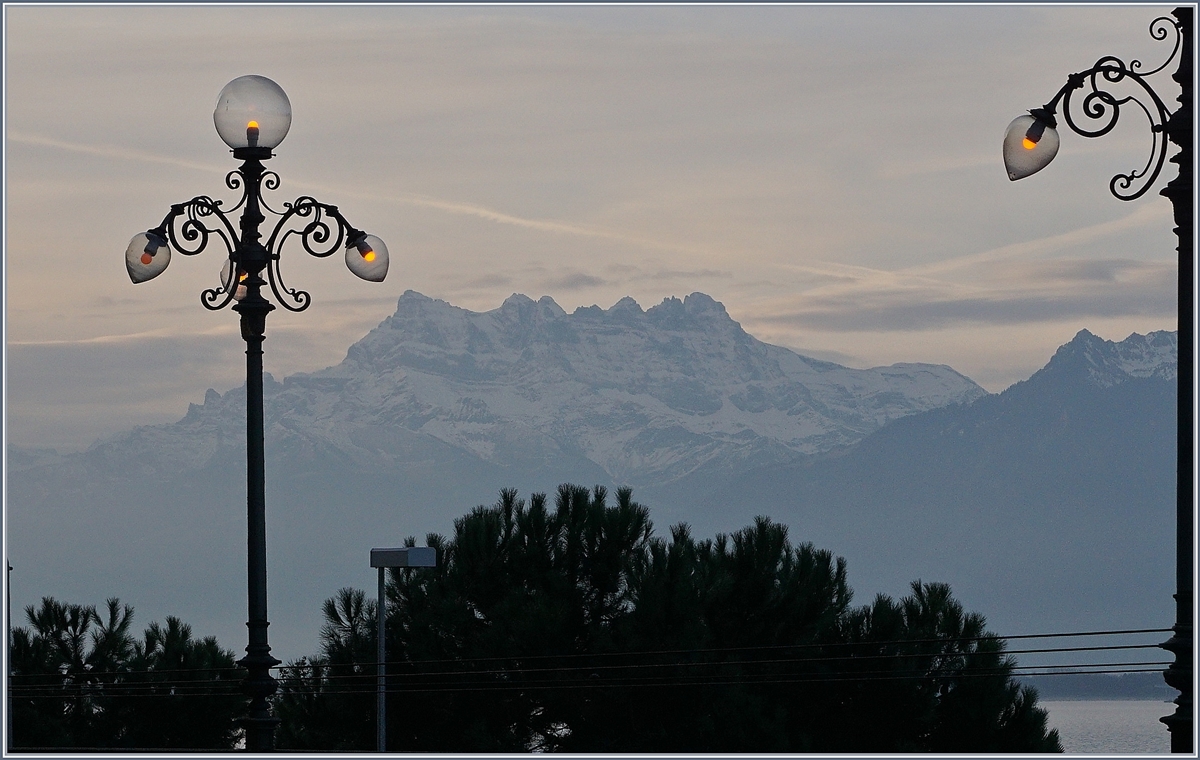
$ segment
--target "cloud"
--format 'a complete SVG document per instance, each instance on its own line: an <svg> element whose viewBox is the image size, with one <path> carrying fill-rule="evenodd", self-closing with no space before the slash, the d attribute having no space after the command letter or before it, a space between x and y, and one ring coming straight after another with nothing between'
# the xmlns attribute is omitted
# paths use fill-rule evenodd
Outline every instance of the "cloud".
<svg viewBox="0 0 1200 760"><path fill-rule="evenodd" d="M1061 260L1022 262L1008 262L1004 265L1006 273L1013 279L1027 282L1033 288L1038 282L1075 283L1102 282L1114 283L1121 279L1149 276L1162 278L1164 286L1168 278L1175 273L1176 265L1172 262L1152 263L1127 259L1069 259Z"/></svg>
<svg viewBox="0 0 1200 760"><path fill-rule="evenodd" d="M162 164L194 170L224 174L230 170L228 166L195 162L116 146L102 145L90 145L60 140L42 136L24 134L17 132L9 132L7 136L8 142L35 145L125 161L133 161Z"/></svg>
<svg viewBox="0 0 1200 760"><path fill-rule="evenodd" d="M506 288L512 285L512 278L508 276L499 274L489 274L469 280L461 284L462 287L477 288Z"/></svg>
<svg viewBox="0 0 1200 760"><path fill-rule="evenodd" d="M608 284L606 280L592 275L576 272L543 281L542 287L570 290L574 290L598 287Z"/></svg>
<svg viewBox="0 0 1200 760"><path fill-rule="evenodd" d="M1130 213L1120 218L1054 235L1009 244L981 252L944 260L931 264L908 268L903 271L913 274L932 275L943 275L953 271L992 261L1026 258L1050 254L1056 251L1086 245L1107 237L1143 228L1161 228L1170 218L1171 210L1164 204L1140 204Z"/></svg>
<svg viewBox="0 0 1200 760"><path fill-rule="evenodd" d="M79 339L21 340L9 340L7 345L11 348L18 348L83 347L91 345L135 344L144 345L154 341L175 341L198 337L207 337L231 334L240 334L237 325L230 324L199 331L182 332L172 327L134 333L103 335Z"/></svg>
<svg viewBox="0 0 1200 760"><path fill-rule="evenodd" d="M759 322L835 332L879 331L884 332L909 332L936 329L965 324L988 325L1011 325L1070 319L1107 318L1126 316L1168 316L1174 314L1177 304L1173 293L1155 282L1156 287L1123 287L1086 289L1064 294L1028 295L988 295L972 297L940 298L923 293L910 297L897 293L868 297L818 301L808 308L757 318Z"/></svg>
<svg viewBox="0 0 1200 760"><path fill-rule="evenodd" d="M735 275L730 271L710 269L686 270L669 270L663 269L646 274L644 279L657 280L675 280L680 279L684 280L705 279L731 279Z"/></svg>
<svg viewBox="0 0 1200 760"><path fill-rule="evenodd" d="M625 263L612 263L605 266L605 270L613 274L622 281L637 281L652 280L657 281L711 279L733 279L735 275L733 271L707 268L695 269L663 269L649 270L645 268Z"/></svg>

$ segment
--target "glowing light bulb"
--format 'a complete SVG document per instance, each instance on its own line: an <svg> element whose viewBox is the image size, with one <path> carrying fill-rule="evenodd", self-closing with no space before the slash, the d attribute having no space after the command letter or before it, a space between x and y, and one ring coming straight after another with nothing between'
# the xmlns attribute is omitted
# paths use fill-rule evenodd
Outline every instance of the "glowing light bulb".
<svg viewBox="0 0 1200 760"><path fill-rule="evenodd" d="M259 125L257 121L252 120L248 122L246 131L248 147L257 147L260 132Z"/></svg>
<svg viewBox="0 0 1200 760"><path fill-rule="evenodd" d="M386 275L389 261L388 251L384 242L375 236L356 232L347 244L345 255L346 264L352 273L365 280L375 282L382 282Z"/></svg>
<svg viewBox="0 0 1200 760"><path fill-rule="evenodd" d="M134 236L127 248L125 257L127 272L134 283L144 282L157 276L167 267L170 261L170 247L164 237L154 230Z"/></svg>
<svg viewBox="0 0 1200 760"><path fill-rule="evenodd" d="M1041 140L1046 128L1047 124L1039 119L1035 119L1026 132L1022 140L1022 147L1028 150L1033 150Z"/></svg>
<svg viewBox="0 0 1200 760"><path fill-rule="evenodd" d="M366 262L373 262L375 259L375 253L374 251L364 238L364 239L356 244L357 249L359 253Z"/></svg>
<svg viewBox="0 0 1200 760"><path fill-rule="evenodd" d="M159 248L165 245L165 241L161 239L158 235L151 233L146 234L147 241L142 254L140 260L143 265L150 265Z"/></svg>

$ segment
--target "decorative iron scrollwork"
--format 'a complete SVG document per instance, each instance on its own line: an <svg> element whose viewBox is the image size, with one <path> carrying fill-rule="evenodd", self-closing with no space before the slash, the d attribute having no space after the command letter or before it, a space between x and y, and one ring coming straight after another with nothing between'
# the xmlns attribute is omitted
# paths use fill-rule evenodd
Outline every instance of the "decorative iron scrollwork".
<svg viewBox="0 0 1200 760"><path fill-rule="evenodd" d="M263 201L261 190L278 190L281 181L277 173L264 170L258 159L250 159L243 166L226 174L225 184L228 189L242 192L235 206L225 209L222 201L199 195L185 203L175 205L156 231L183 255L195 255L205 251L214 235L223 241L230 264L229 274L218 287L203 289L200 302L209 310L223 309L240 297L237 292L249 252L247 232L240 234L229 215L244 207L246 215L261 213L259 209L277 217L264 245L267 253L265 265L259 257L257 265L266 270L266 281L280 306L292 312L304 311L312 303L308 291L286 286L280 270L281 252L288 240L295 236L309 255L320 258L329 257L362 233L349 224L335 206L323 203L310 196L301 196L291 203L285 203L282 211L275 211ZM255 241L259 238L257 223L249 228Z"/></svg>
<svg viewBox="0 0 1200 760"><path fill-rule="evenodd" d="M1109 184L1110 192L1120 200L1133 200L1145 194L1155 182L1165 162L1167 145L1164 129L1171 112L1145 78L1164 70L1179 53L1182 41L1182 32L1177 22L1167 17L1158 17L1150 24L1149 33L1154 40L1164 41L1173 30L1175 37L1172 52L1160 66L1149 71L1141 72L1142 62L1133 58L1128 64L1115 56L1103 56L1089 69L1070 76L1064 86L1044 108L1052 115L1061 99L1063 119L1075 133L1088 138L1099 137L1111 132L1118 122L1122 106L1132 103L1138 106L1149 122L1152 142L1149 157L1144 167L1113 177ZM1113 93L1113 86L1126 82L1134 86L1135 92L1121 97ZM1087 89L1075 108L1072 101L1076 92Z"/></svg>

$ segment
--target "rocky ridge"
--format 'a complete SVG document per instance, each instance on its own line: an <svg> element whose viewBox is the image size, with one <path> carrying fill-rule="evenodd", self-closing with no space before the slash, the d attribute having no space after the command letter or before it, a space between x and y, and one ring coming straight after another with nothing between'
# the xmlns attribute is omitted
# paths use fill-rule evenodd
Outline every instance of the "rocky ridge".
<svg viewBox="0 0 1200 760"><path fill-rule="evenodd" d="M702 468L729 471L778 462L852 443L896 418L946 405L967 403L986 394L982 388L947 366L908 363L858 371L755 340L712 298L698 292L645 310L628 297L608 309L581 307L569 315L548 297L511 296L497 309L478 314L408 290L398 301L396 312L350 348L342 363L321 371L264 381L268 445L296 460L333 456L362 467L388 466L406 458L396 452L433 441L505 467L566 458L593 462L617 482L671 481ZM153 437L156 450L168 448L199 467L220 448L237 444L243 427L244 388L221 394L211 390L178 424L137 430L120 438Z"/></svg>

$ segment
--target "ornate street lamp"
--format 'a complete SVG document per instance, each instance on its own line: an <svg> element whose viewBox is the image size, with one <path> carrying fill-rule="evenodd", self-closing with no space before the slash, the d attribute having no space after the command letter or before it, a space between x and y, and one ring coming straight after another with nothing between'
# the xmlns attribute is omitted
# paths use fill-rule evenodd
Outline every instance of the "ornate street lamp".
<svg viewBox="0 0 1200 760"><path fill-rule="evenodd" d="M270 655L267 625L262 354L266 315L276 307L261 291L268 284L277 304L294 313L305 310L311 301L307 292L285 286L280 271L280 252L293 235L311 256L328 257L344 247L347 267L361 279L382 282L388 269L388 251L382 241L351 226L336 207L304 196L274 212L262 198L261 189L277 190L280 177L262 166L291 128L291 105L285 93L274 81L260 76L244 76L232 81L221 91L214 114L215 129L242 165L225 176L228 189L242 191L242 197L232 208L223 208L223 202L203 195L173 206L158 227L134 236L125 254L129 278L136 284L154 278L167 269L173 249L184 255L195 255L206 249L211 239L220 239L227 253L218 287L203 290L200 302L211 311L229 306L240 314L241 335L246 344L248 559L248 643L246 656L237 663L248 670L242 689L250 700L247 716L240 721L246 732L246 749L253 751L273 750L275 728L279 721L271 715L268 699L278 687L269 670L281 662ZM277 217L264 242L259 226L266 220L263 210ZM240 208L242 213L236 228L229 217Z"/></svg>
<svg viewBox="0 0 1200 760"><path fill-rule="evenodd" d="M1178 165L1180 173L1159 192L1172 202L1178 245L1178 415L1176 617L1172 638L1161 645L1176 657L1164 674L1165 681L1180 692L1175 713L1161 719L1170 731L1172 752L1191 753L1193 749L1193 563L1194 433L1192 392L1194 380L1193 265L1193 8L1181 6L1172 12L1174 19L1160 16L1148 27L1153 40L1174 40L1172 53L1160 67L1144 72L1140 61L1125 62L1109 55L1100 59L1088 70L1072 75L1048 104L1012 121L1003 142L1004 162L1010 178L1015 181L1041 170L1055 157L1059 143L1055 113L1060 101L1065 122L1076 133L1088 138L1105 135L1115 127L1123 105L1136 104L1149 120L1153 146L1144 168L1113 176L1109 190L1120 200L1139 199L1154 183L1164 165L1168 141L1181 149L1170 161ZM1178 55L1179 67L1171 78L1180 85L1179 108L1172 114L1146 79L1164 70ZM1119 98L1111 90L1114 85L1131 84L1134 94ZM1087 89L1076 117L1071 107L1074 92Z"/></svg>

